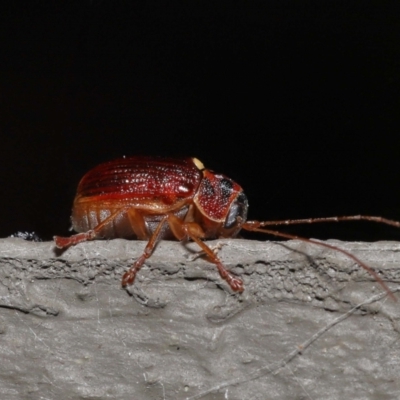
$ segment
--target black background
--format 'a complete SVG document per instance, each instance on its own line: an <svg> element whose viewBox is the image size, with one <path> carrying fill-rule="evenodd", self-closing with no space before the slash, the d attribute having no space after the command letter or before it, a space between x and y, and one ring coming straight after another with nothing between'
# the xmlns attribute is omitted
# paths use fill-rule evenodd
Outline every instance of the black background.
<svg viewBox="0 0 400 400"><path fill-rule="evenodd" d="M209 168L227 175L242 185L250 201L249 219L264 220L354 214L371 214L400 219L399 160L400 33L397 3L354 1L289 1L145 2L100 0L72 2L15 1L3 6L0 14L1 54L0 81L1 109L0 128L1 238L21 230L35 231L46 240L54 234L68 234L70 209L78 181L86 171L101 162L125 155L149 154L171 156L196 156ZM400 230L362 222L307 227L293 227L290 231L313 237L368 240L400 239Z"/></svg>

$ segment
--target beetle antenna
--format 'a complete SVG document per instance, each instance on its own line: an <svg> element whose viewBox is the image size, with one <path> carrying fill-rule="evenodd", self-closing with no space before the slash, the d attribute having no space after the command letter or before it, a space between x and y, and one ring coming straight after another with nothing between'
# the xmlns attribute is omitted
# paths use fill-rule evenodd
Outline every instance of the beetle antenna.
<svg viewBox="0 0 400 400"><path fill-rule="evenodd" d="M278 237L282 237L287 239L296 240L301 240L301 241L325 247L339 252L345 255L354 261L369 273L382 287L394 301L398 301L390 289L386 284L371 267L349 252L333 245L328 244L324 242L320 242L312 239L306 238L299 236L281 232L258 227L253 223L257 221L250 221L243 224L242 228L249 231L258 232L269 234ZM259 226L263 224L262 221ZM376 218L381 218L379 217L373 217Z"/></svg>
<svg viewBox="0 0 400 400"><path fill-rule="evenodd" d="M393 220L377 216L353 215L355 216L340 216L317 218L295 219L282 220L272 221L266 221L258 222L258 227L270 226L287 225L302 224L323 223L330 222L353 221L368 221L373 222L380 223L400 228L400 222Z"/></svg>

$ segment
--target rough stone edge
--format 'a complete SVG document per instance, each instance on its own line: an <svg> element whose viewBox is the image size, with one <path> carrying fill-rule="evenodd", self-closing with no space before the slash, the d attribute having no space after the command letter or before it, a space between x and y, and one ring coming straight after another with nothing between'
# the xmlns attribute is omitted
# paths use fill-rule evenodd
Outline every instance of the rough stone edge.
<svg viewBox="0 0 400 400"><path fill-rule="evenodd" d="M358 282L360 288L367 283L372 291L381 289L374 278L352 260L340 252L300 241L266 242L238 239L227 239L207 242L210 246L220 246L218 255L227 268L244 280L245 290L241 296L247 302L258 302L264 299L290 300L310 302L315 305L336 309L337 305L331 302L349 302L349 307L353 305L348 293L342 298L344 288L351 287L351 282ZM7 278L14 280L34 279L71 278L86 284L95 279L111 279L118 285L123 273L144 249L145 242L120 239L86 242L62 251L56 249L53 242L30 242L14 238L0 239L0 263ZM221 279L214 265L201 257L196 257L199 248L193 243L182 244L177 242L162 241L139 273L137 280L146 279L168 280L173 279L201 279L219 286L224 290L231 291L227 284ZM400 242L379 242L371 243L330 241L326 242L332 244L355 255L375 270L384 281L395 283L400 281ZM7 273L5 266L9 268ZM127 288L132 292L133 288Z"/></svg>

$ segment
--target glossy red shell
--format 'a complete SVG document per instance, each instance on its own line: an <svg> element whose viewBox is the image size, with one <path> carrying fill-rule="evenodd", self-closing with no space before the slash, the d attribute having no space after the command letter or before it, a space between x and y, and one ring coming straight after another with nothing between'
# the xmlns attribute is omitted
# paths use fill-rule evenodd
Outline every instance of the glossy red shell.
<svg viewBox="0 0 400 400"><path fill-rule="evenodd" d="M75 202L87 199L93 202L110 200L121 201L127 200L132 206L141 209L152 209L161 212L164 204L168 208L175 203L193 198L202 178L202 173L196 166L192 158L178 159L146 157L129 157L115 160L101 164L89 171L80 181L76 195Z"/></svg>
<svg viewBox="0 0 400 400"><path fill-rule="evenodd" d="M234 236L240 229L240 225L226 229L224 225L232 204L242 190L240 186L230 179L224 176L205 169L201 162L194 158L185 158L179 159L141 156L122 158L101 164L86 173L79 183L71 217L73 229L78 232L85 232L95 228L112 215L117 215L102 227L97 229L99 237L110 238L119 237L149 239L163 217L168 214L173 214L183 222L196 222L203 229L205 238L225 237ZM162 236L164 238L174 238L168 226Z"/></svg>

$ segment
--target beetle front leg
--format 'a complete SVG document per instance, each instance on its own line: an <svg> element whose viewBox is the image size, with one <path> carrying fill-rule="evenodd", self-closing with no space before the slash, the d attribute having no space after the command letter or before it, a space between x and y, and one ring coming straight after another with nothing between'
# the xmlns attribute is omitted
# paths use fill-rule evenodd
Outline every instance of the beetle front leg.
<svg viewBox="0 0 400 400"><path fill-rule="evenodd" d="M168 222L173 233L177 239L182 240L186 237L189 237L198 244L210 260L210 261L216 265L221 276L230 286L233 291L239 292L243 292L243 281L232 274L227 270L213 250L209 247L201 240L205 235L201 227L197 223L191 222L184 223L174 215L168 215Z"/></svg>
<svg viewBox="0 0 400 400"><path fill-rule="evenodd" d="M210 261L214 263L217 267L221 277L228 283L233 291L241 293L244 290L243 285L243 281L229 272L222 263L215 253L202 241L198 238L191 235L188 231L188 234L203 250L207 255L209 257Z"/></svg>
<svg viewBox="0 0 400 400"><path fill-rule="evenodd" d="M194 236L192 236L188 233L191 238L202 248L209 258L211 262L213 262L217 267L221 277L229 284L232 290L240 293L244 291L243 285L243 281L229 272L225 267L220 260L212 250L202 241Z"/></svg>

